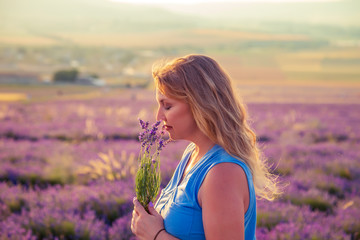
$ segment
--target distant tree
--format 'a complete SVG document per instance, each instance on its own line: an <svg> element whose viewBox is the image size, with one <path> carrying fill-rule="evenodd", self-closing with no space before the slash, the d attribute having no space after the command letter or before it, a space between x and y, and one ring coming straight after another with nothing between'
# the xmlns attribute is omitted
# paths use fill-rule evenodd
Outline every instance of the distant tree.
<svg viewBox="0 0 360 240"><path fill-rule="evenodd" d="M64 82L73 83L75 82L77 78L79 73L77 69L71 69L69 70L60 70L54 73L53 80L55 82Z"/></svg>
<svg viewBox="0 0 360 240"><path fill-rule="evenodd" d="M95 73L91 73L93 74L90 74L90 77L98 79L99 77L99 75Z"/></svg>

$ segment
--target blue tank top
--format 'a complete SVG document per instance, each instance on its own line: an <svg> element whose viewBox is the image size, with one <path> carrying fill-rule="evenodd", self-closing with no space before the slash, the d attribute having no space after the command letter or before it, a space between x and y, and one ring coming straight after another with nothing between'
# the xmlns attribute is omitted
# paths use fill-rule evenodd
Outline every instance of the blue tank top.
<svg viewBox="0 0 360 240"><path fill-rule="evenodd" d="M158 199L155 205L155 209L161 214L164 219L165 228L168 233L182 240L190 240L205 239L202 217L202 211L197 198L199 189L206 175L213 166L220 163L229 162L238 164L244 171L246 175L249 189L249 205L245 215L245 240L252 240L256 239L255 235L256 223L256 199L252 177L250 170L245 163L231 156L221 146L216 145L203 156L191 169L180 183L184 171L192 152L196 146L191 142L185 151L180 162L167 186L162 190Z"/></svg>

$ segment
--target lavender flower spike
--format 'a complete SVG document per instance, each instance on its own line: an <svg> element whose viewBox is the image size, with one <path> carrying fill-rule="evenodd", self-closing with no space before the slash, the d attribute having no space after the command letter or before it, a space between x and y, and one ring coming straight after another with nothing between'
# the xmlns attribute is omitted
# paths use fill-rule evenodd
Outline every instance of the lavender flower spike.
<svg viewBox="0 0 360 240"><path fill-rule="evenodd" d="M139 118L140 126L144 131L139 134L139 140L141 144L141 149L138 156L139 167L136 176L135 183L135 187L137 198L147 211L149 202L154 202L159 192L161 179L160 170L160 153L167 142L163 139L164 131L161 129L160 133L158 132L161 121L156 122L149 127L149 121L145 122Z"/></svg>

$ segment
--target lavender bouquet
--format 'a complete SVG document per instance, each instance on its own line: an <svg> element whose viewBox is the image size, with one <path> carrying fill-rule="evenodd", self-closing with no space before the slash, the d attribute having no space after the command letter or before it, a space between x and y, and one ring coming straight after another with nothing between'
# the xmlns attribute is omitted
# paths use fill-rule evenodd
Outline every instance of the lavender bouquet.
<svg viewBox="0 0 360 240"><path fill-rule="evenodd" d="M139 119L141 127L144 131L140 133L139 138L141 145L141 149L138 157L139 167L137 171L135 181L135 185L136 195L138 200L148 212L148 206L150 201L154 202L156 197L159 192L161 179L160 168L160 153L162 149L167 143L163 138L164 132L162 129L158 133L160 122L159 120L150 127L149 126L149 121L145 122Z"/></svg>

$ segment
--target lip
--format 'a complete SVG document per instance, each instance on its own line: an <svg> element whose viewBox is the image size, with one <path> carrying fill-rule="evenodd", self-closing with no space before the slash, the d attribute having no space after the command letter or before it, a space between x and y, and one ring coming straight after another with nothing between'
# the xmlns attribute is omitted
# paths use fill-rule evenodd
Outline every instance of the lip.
<svg viewBox="0 0 360 240"><path fill-rule="evenodd" d="M164 125L165 130L168 131L172 129L172 127L168 125Z"/></svg>

